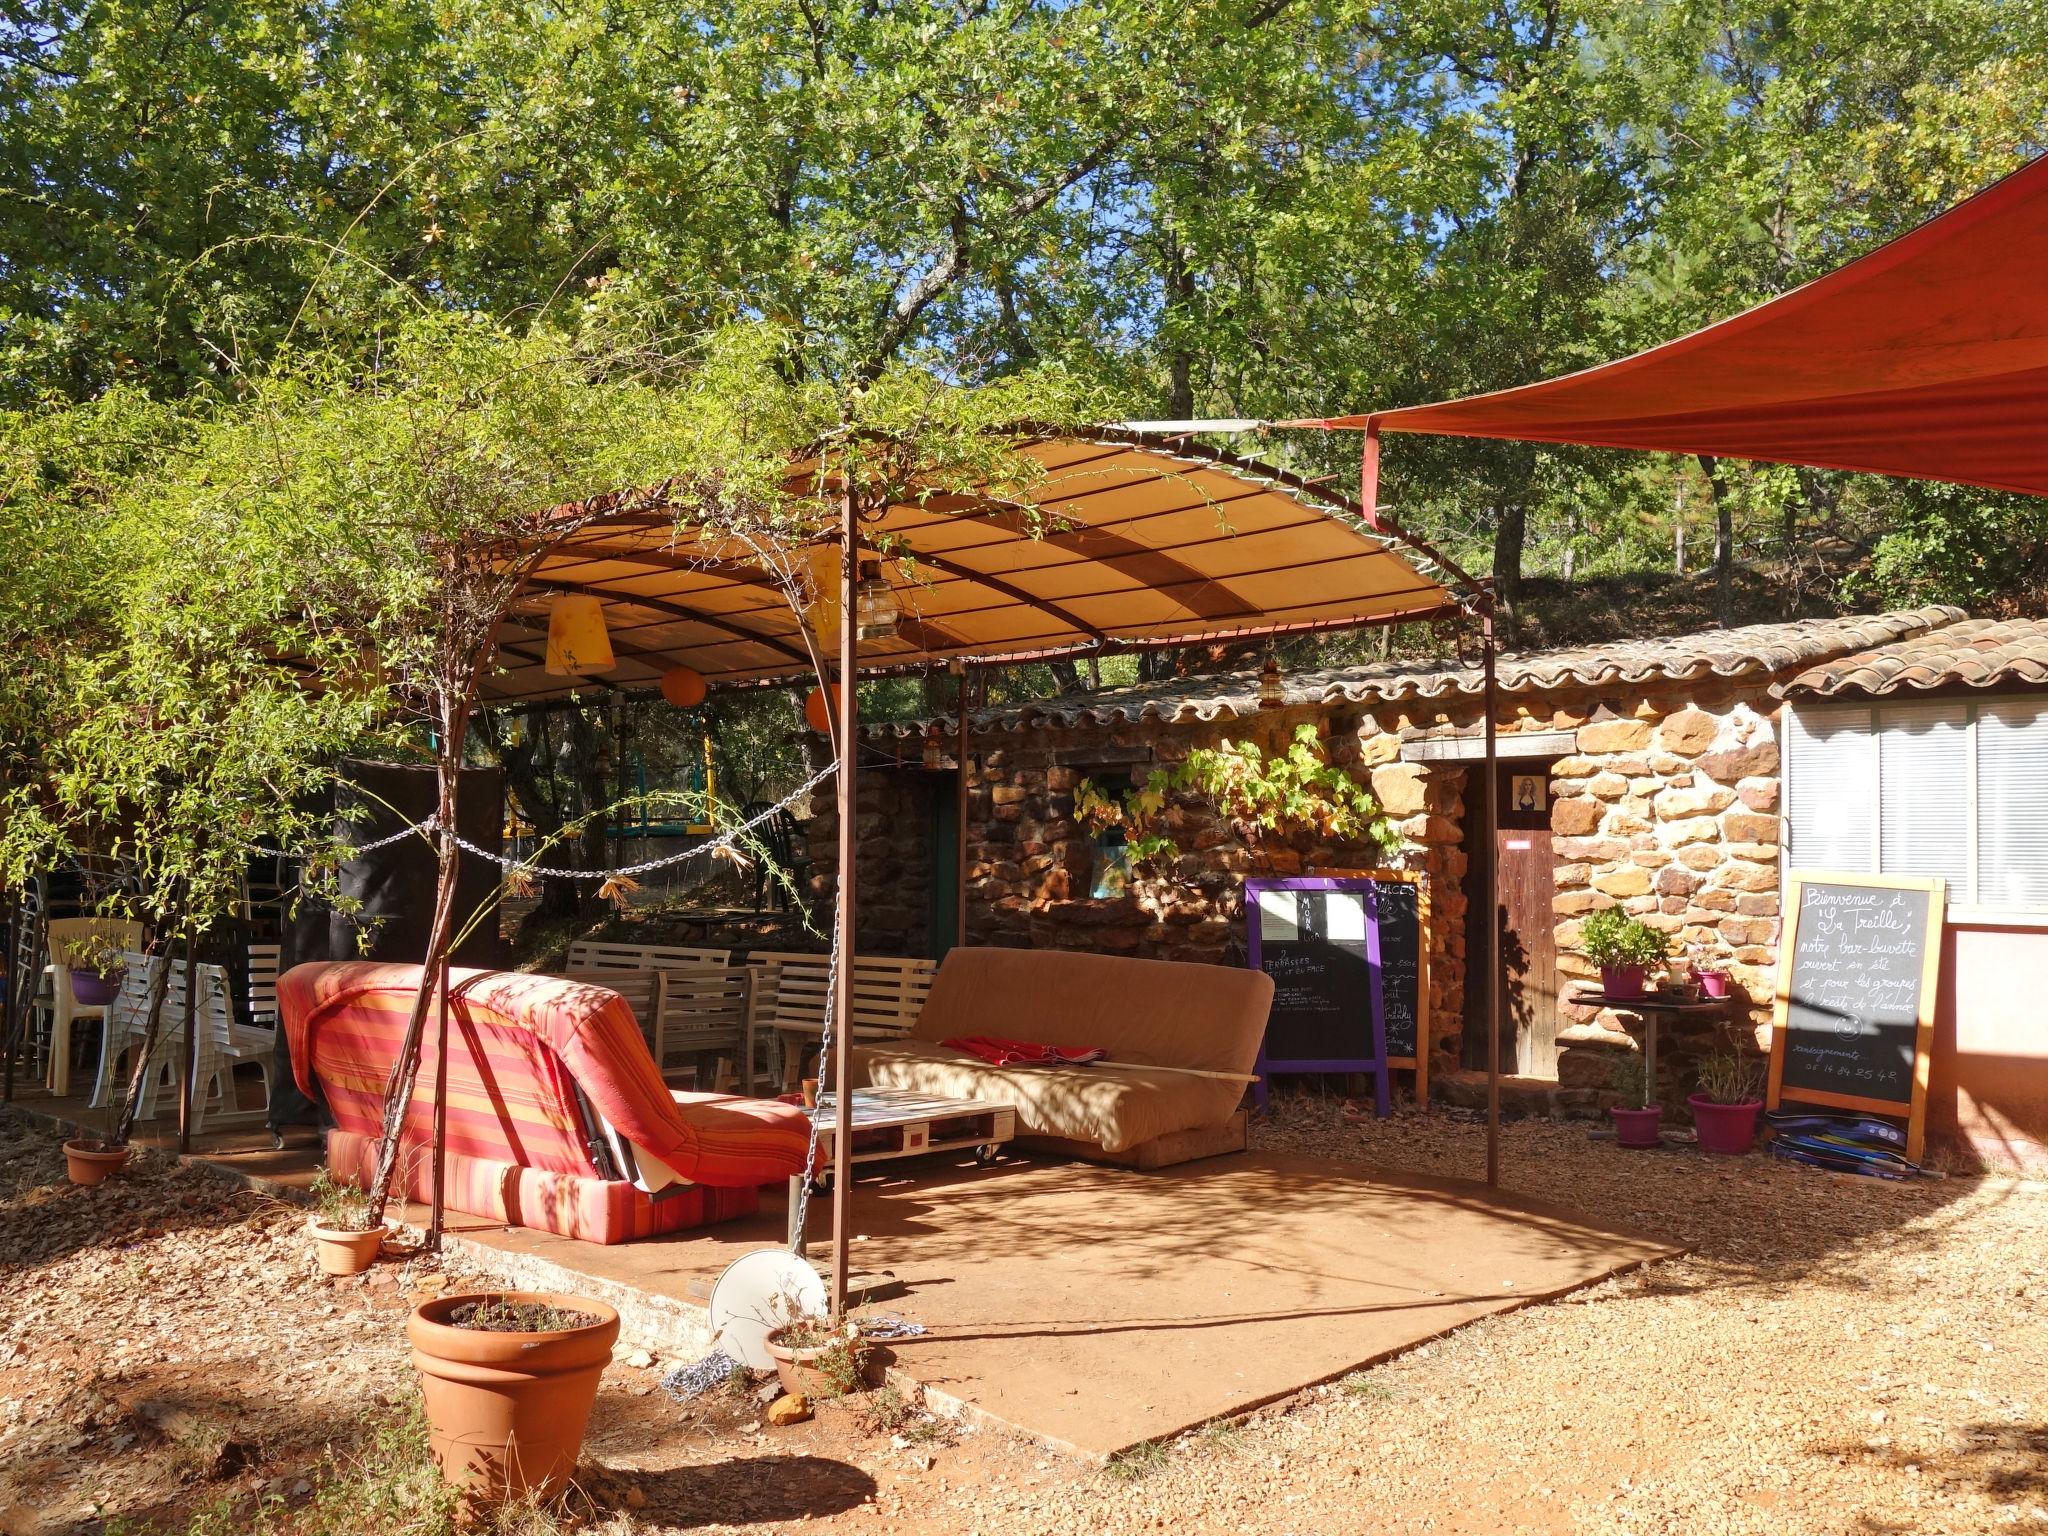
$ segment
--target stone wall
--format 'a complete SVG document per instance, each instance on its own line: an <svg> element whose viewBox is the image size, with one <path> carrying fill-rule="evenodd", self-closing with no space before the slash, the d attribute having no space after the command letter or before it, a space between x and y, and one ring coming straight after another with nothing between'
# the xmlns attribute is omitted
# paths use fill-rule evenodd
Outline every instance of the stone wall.
<svg viewBox="0 0 2048 1536"><path fill-rule="evenodd" d="M953 849L933 850L930 845L931 797L936 792L955 793L951 775L930 774L889 766L869 767L859 772L856 824L857 874L856 949L865 954L911 957L925 956L930 940L933 857L953 858ZM838 819L836 800L829 783L813 796L814 811L806 825L812 868L809 889L815 927L829 940L836 883Z"/></svg>
<svg viewBox="0 0 2048 1536"><path fill-rule="evenodd" d="M1628 701L1608 701L1576 732L1577 753L1555 763L1552 806L1559 980L1598 978L1578 947L1584 916L1617 905L1729 971L1735 983L1729 1024L1666 1031L1660 1037L1660 1095L1669 1107L1690 1087L1698 1055L1728 1036L1755 1048L1769 1019L1779 927L1779 748L1772 706L1760 693L1693 695L1672 691ZM1561 1033L1560 1085L1582 1091L1590 1105L1608 1102L1614 1051L1637 1049L1634 1016L1567 1008Z"/></svg>

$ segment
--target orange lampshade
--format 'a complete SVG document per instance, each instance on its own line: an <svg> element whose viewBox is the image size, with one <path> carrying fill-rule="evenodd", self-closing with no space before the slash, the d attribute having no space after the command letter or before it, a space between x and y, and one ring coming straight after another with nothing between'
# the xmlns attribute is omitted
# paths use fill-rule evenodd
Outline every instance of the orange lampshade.
<svg viewBox="0 0 2048 1536"><path fill-rule="evenodd" d="M557 598L550 609L545 670L551 676L583 676L610 670L616 664L599 600L590 595L572 594Z"/></svg>
<svg viewBox="0 0 2048 1536"><path fill-rule="evenodd" d="M822 734L830 734L832 717L836 714L839 700L839 688L835 685L828 691L823 688L813 688L806 697L804 708L805 719L812 729Z"/></svg>
<svg viewBox="0 0 2048 1536"><path fill-rule="evenodd" d="M662 673L659 684L661 694L668 703L679 708L691 708L703 702L707 693L706 679L692 668L678 666Z"/></svg>

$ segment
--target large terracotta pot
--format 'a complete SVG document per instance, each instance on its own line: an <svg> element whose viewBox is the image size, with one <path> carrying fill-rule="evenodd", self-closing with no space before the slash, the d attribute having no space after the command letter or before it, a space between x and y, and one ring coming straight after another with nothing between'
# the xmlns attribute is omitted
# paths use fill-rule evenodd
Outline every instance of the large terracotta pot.
<svg viewBox="0 0 2048 1536"><path fill-rule="evenodd" d="M64 1142L68 1177L73 1184L95 1187L120 1169L130 1158L132 1149L126 1146L106 1149L95 1143L73 1140Z"/></svg>
<svg viewBox="0 0 2048 1536"><path fill-rule="evenodd" d="M1714 1101L1698 1093L1688 1095L1687 1102L1694 1116L1697 1143L1703 1150L1728 1155L1743 1155L1750 1151L1754 1140L1758 1116L1763 1106L1759 1099L1731 1105Z"/></svg>
<svg viewBox="0 0 2048 1536"><path fill-rule="evenodd" d="M549 1497L563 1489L573 1472L601 1376L620 1329L616 1310L600 1302L571 1294L527 1292L473 1292L439 1297L417 1306L407 1324L413 1363L421 1377L432 1453L445 1478L479 1500L493 1502L531 1492ZM456 1327L447 1320L460 1307L494 1296L513 1304L537 1304L583 1313L599 1320L587 1326L548 1332L495 1332Z"/></svg>
<svg viewBox="0 0 2048 1536"><path fill-rule="evenodd" d="M339 1276L354 1275L367 1269L377 1256L383 1239L390 1233L390 1223L380 1223L370 1229L350 1230L324 1227L315 1216L309 1219L308 1229L315 1241L316 1258L320 1269L327 1274Z"/></svg>

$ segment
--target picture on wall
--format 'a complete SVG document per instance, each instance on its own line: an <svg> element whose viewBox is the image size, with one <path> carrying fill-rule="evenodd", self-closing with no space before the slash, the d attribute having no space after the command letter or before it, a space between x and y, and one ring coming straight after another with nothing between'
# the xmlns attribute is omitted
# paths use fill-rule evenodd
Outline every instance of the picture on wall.
<svg viewBox="0 0 2048 1536"><path fill-rule="evenodd" d="M1511 804L1517 812L1541 813L1547 810L1548 796L1548 782L1545 776L1537 774L1518 774L1511 777Z"/></svg>

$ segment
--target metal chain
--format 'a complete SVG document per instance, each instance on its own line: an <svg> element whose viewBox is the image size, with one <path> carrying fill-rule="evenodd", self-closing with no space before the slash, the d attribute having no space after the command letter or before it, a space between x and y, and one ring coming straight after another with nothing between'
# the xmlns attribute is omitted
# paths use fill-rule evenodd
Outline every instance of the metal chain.
<svg viewBox="0 0 2048 1536"><path fill-rule="evenodd" d="M795 803L838 769L836 761L819 771L775 804L708 843L697 845L675 854L611 870L593 871L532 865L515 858L490 852L456 835L454 841L466 852L528 876L568 879L601 880L643 873L729 848L736 839L760 826Z"/></svg>
<svg viewBox="0 0 2048 1536"><path fill-rule="evenodd" d="M821 1102L825 1091L827 1064L832 1060L838 995L837 978L842 960L840 948L840 924L835 921L828 969L827 986L822 1021L818 1076ZM791 1249L801 1257L806 1243L808 1210L815 1174L819 1136L818 1118L816 1110L806 1110L809 1127L808 1143L803 1175L800 1180L795 1218L791 1226Z"/></svg>

